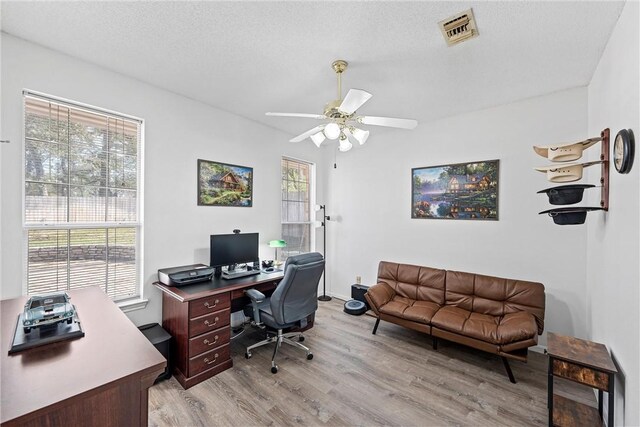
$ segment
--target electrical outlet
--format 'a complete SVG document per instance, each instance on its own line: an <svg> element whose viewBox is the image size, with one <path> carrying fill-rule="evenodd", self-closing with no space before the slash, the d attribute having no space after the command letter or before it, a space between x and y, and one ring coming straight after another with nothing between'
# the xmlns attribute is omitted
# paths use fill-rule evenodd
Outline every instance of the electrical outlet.
<svg viewBox="0 0 640 427"><path fill-rule="evenodd" d="M360 285L361 283L361 276L356 276L356 284Z"/></svg>

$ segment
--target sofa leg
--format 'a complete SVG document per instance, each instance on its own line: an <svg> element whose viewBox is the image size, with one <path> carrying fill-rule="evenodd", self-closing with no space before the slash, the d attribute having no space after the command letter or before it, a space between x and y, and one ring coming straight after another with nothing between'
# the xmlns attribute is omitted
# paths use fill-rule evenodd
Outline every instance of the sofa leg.
<svg viewBox="0 0 640 427"><path fill-rule="evenodd" d="M380 321L380 318L377 318L372 333L373 334L375 335Z"/></svg>
<svg viewBox="0 0 640 427"><path fill-rule="evenodd" d="M433 336L432 337L432 348L437 351L438 347L438 341L437 337Z"/></svg>
<svg viewBox="0 0 640 427"><path fill-rule="evenodd" d="M507 372L507 374L511 383L515 384L516 382L507 358L503 356L501 356L504 366Z"/></svg>

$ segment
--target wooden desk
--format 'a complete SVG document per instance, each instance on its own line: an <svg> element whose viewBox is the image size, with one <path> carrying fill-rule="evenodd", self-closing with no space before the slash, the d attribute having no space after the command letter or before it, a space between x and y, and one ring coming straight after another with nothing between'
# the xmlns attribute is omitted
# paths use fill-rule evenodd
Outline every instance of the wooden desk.
<svg viewBox="0 0 640 427"><path fill-rule="evenodd" d="M547 339L549 360L548 375L548 396L549 426L578 426L582 427L591 426L603 426L603 391L608 392L608 426L614 426L614 381L617 370L606 347L602 344L548 332ZM598 409L589 406L552 393L554 376L560 377L598 389Z"/></svg>
<svg viewBox="0 0 640 427"><path fill-rule="evenodd" d="M68 292L76 308L86 337L55 343L14 354L8 355L18 315L23 309L27 297L1 301L1 352L0 356L1 380L1 405L0 409L2 425L92 425L111 426L134 425L147 426L148 412L148 389L166 365L166 360L99 287L92 287Z"/></svg>
<svg viewBox="0 0 640 427"><path fill-rule="evenodd" d="M211 281L179 287L170 287L158 282L153 284L163 292L162 327L172 335L172 359L175 363L173 371L178 382L186 389L234 366L230 354L230 314L250 302L244 295L244 290L254 288L269 295L284 276L282 271L269 274L264 273L230 280L215 278Z"/></svg>

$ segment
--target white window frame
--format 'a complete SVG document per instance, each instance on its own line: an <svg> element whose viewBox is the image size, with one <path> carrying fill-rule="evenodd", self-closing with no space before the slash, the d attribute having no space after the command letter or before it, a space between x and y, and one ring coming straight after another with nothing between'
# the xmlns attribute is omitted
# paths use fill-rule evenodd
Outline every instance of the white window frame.
<svg viewBox="0 0 640 427"><path fill-rule="evenodd" d="M138 296L114 302L125 312L146 308L148 301L144 294L144 244L144 169L145 123L144 119L115 111L44 93L23 88L22 95L22 210L23 240L23 282L22 291L23 295L27 295L28 289L28 234L30 230L45 229L55 229L62 230L92 228L97 229L120 228L137 228L136 251L136 276L138 291ZM86 111L93 114L101 114L138 122L140 127L140 137L137 143L137 160L138 164L137 179L137 195L136 200L137 222L66 223L62 224L56 223L27 224L26 217L26 187L25 183L26 173L26 97L34 98L68 106L72 108Z"/></svg>
<svg viewBox="0 0 640 427"><path fill-rule="evenodd" d="M306 224L310 225L310 252L314 252L316 249L316 235L315 231L316 227L316 217L315 213L316 199L316 190L317 186L316 179L316 164L310 161L289 156L283 155L280 160L280 171L282 168L282 160L286 160L305 163L309 165L309 209L310 213L308 222L286 222L282 221L282 208L281 206L280 219L280 227L282 233L282 226L289 224ZM281 201L280 205L282 206L282 175L280 175L280 185Z"/></svg>

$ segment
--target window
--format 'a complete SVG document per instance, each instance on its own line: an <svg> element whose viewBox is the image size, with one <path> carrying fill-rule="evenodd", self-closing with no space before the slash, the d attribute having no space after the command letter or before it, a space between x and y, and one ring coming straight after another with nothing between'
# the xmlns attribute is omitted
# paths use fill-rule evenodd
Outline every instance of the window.
<svg viewBox="0 0 640 427"><path fill-rule="evenodd" d="M314 165L306 162L287 158L282 158L282 206L281 211L282 233L282 239L287 242L287 246L279 253L282 258L311 251L314 245L312 237L311 204L314 197L313 176Z"/></svg>
<svg viewBox="0 0 640 427"><path fill-rule="evenodd" d="M141 297L141 260L139 254L142 229L140 214L141 186L141 120L25 91L24 96L24 223L26 247L26 292L30 294L75 289L98 284L115 302Z"/></svg>

